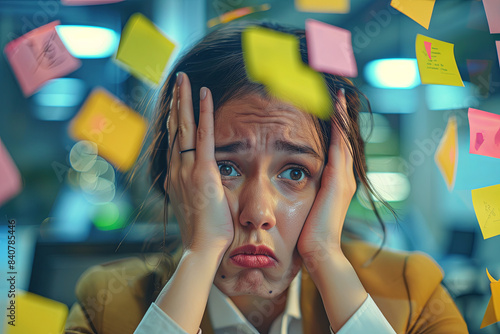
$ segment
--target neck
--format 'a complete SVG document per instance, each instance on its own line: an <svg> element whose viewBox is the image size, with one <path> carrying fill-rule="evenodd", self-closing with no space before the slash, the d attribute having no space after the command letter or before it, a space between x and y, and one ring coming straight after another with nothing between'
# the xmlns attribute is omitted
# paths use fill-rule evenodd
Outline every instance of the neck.
<svg viewBox="0 0 500 334"><path fill-rule="evenodd" d="M287 298L288 288L275 298L271 299L261 298L263 297L249 295L233 296L230 298L236 306L249 322L261 333L268 333L268 332L273 321L285 310Z"/></svg>

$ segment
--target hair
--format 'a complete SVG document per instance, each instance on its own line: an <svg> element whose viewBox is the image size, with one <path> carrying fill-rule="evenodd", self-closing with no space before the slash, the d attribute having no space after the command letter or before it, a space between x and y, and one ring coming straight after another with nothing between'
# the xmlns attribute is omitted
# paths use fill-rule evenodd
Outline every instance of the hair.
<svg viewBox="0 0 500 334"><path fill-rule="evenodd" d="M264 86L249 79L246 72L241 43L242 32L251 25L258 26L293 35L298 39L301 58L304 63L308 65L308 55L304 30L267 22L242 21L238 23L228 24L207 34L177 61L160 91L156 108L156 114L153 119L152 140L147 153L150 157L149 171L152 181L152 186L165 196L165 221L168 216L168 196L165 192L164 186L166 178L170 183L170 159L167 155L168 149L168 138L167 119L170 112L169 108L176 79L176 73L184 71L189 77L193 92L197 92L204 86L209 88L212 93L215 113L227 101L253 93L270 98ZM360 96L367 100L367 108L371 115L371 108L365 95L358 90L349 79L341 76L320 72L326 84L333 105L338 105L337 91L344 88L347 108L346 112L336 112L326 121L310 115L320 139L321 146L327 163L329 146L331 135L331 121L339 129L344 141L348 142L353 158L353 166L357 185L362 185L372 209L384 232L381 246L372 258L378 254L385 242L386 228L372 197L373 196L379 201L396 217L394 210L374 189L368 180L364 144L358 123L358 117L362 106ZM199 94L192 94L195 123L198 125L199 113Z"/></svg>

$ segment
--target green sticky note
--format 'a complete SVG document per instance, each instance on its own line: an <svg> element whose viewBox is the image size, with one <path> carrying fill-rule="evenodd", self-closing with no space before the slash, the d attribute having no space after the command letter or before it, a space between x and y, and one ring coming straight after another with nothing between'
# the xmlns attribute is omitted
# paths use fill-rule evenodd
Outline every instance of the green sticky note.
<svg viewBox="0 0 500 334"><path fill-rule="evenodd" d="M265 28L253 26L244 31L242 37L242 46L247 74L251 80L261 83L266 86L270 94L303 110L324 119L328 119L332 111L332 105L325 82L321 74L315 71L302 61L299 50L299 42L295 36Z"/></svg>
<svg viewBox="0 0 500 334"><path fill-rule="evenodd" d="M118 49L116 55L116 60L137 78L157 85L161 82L165 68L176 45L162 33L151 21L141 14L137 13L133 14L123 29Z"/></svg>

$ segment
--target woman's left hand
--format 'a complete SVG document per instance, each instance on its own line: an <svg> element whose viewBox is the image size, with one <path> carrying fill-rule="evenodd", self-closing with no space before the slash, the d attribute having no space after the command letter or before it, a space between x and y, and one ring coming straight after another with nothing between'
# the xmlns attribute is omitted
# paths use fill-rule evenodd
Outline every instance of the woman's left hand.
<svg viewBox="0 0 500 334"><path fill-rule="evenodd" d="M356 184L353 169L353 159L349 148L332 122L332 134L328 151L328 162L323 170L320 188L299 237L297 248L306 265L310 261L321 260L335 252L338 254L341 250L340 245L345 216L356 189ZM339 103L335 112L347 113L345 96L339 89L338 96Z"/></svg>

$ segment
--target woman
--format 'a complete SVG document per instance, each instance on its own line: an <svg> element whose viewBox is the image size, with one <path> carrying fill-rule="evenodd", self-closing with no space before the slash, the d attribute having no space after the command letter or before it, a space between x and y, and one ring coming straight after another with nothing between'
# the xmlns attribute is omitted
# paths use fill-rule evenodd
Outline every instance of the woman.
<svg viewBox="0 0 500 334"><path fill-rule="evenodd" d="M332 101L332 118L328 121L323 121L288 103L270 96L261 84L249 81L245 71L241 47L241 34L247 24L227 26L207 35L179 61L162 89L151 149L152 156L151 173L155 184L168 199L180 226L182 242L170 261L161 260L161 265L151 267L151 261L123 260L90 269L79 281L76 292L79 300L70 311L65 333L192 333L344 333L467 333L467 327L451 298L441 284L442 271L428 256L417 253L399 253L383 250L361 241L341 241L344 219L358 181L369 192L374 193L367 180L363 143L357 122L360 105L357 89L345 78L323 73ZM294 35L300 40L302 60L308 63L304 31L263 23L258 25Z"/></svg>

